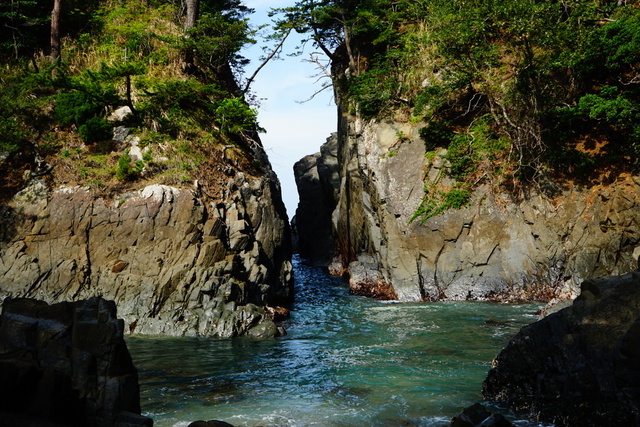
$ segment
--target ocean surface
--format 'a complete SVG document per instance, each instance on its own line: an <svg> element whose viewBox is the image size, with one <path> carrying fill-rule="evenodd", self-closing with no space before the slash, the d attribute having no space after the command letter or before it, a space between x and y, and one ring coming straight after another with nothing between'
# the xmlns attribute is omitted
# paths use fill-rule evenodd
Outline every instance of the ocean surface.
<svg viewBox="0 0 640 427"><path fill-rule="evenodd" d="M142 412L153 418L155 427L186 426L192 421L216 419L243 426L444 426L465 407L482 400L481 386L492 360L519 328L536 320L537 304L507 305L478 302L403 303L383 302L349 295L347 286L341 279L328 276L320 269L309 266L299 259L294 259L296 295L290 318L284 324L288 334L280 338L258 340L246 338L224 339L128 336L127 343L140 375ZM521 420L519 425L538 425Z"/></svg>

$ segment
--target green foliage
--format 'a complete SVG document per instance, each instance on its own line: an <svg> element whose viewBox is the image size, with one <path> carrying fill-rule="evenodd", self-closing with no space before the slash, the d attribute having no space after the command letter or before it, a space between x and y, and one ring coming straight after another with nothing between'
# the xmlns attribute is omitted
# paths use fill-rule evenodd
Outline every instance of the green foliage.
<svg viewBox="0 0 640 427"><path fill-rule="evenodd" d="M116 172L116 179L123 180L128 178L130 173L131 165L131 159L129 155L125 153L120 156L117 167Z"/></svg>
<svg viewBox="0 0 640 427"><path fill-rule="evenodd" d="M128 180L135 179L143 171L144 167L144 163L142 160L138 160L132 164L132 160L130 156L126 153L119 157L118 163L115 174L118 180Z"/></svg>
<svg viewBox="0 0 640 427"><path fill-rule="evenodd" d="M449 174L454 178L458 180L463 181L469 173L473 172L477 166L475 162L473 146L472 144L473 140L468 134L461 134L453 137L449 146L447 153L444 157L449 161Z"/></svg>
<svg viewBox="0 0 640 427"><path fill-rule="evenodd" d="M224 133L239 133L248 130L253 130L257 125L257 111L250 107L239 98L228 98L219 102L215 111L216 115L216 119L220 124L221 131Z"/></svg>
<svg viewBox="0 0 640 427"><path fill-rule="evenodd" d="M55 112L56 118L62 125L80 125L86 123L86 121L104 111L105 106L94 98L83 92L74 90L57 93L55 104Z"/></svg>
<svg viewBox="0 0 640 427"><path fill-rule="evenodd" d="M46 33L48 18L49 20L50 6L44 9L38 0L14 0L12 1L4 1L0 3L0 29L0 57L11 57L15 60L22 55L30 55L38 49L46 39Z"/></svg>
<svg viewBox="0 0 640 427"><path fill-rule="evenodd" d="M441 214L450 209L460 209L468 205L470 201L470 194L468 190L464 188L452 188L447 192L443 193L436 191L429 192L425 187L425 195L421 203L418 208L411 217L409 222L412 222L418 218L421 218L421 225L428 220L428 219Z"/></svg>
<svg viewBox="0 0 640 427"><path fill-rule="evenodd" d="M88 143L92 143L110 139L112 136L113 131L111 125L103 118L95 116L86 121L83 125L79 126L78 131L83 140Z"/></svg>
<svg viewBox="0 0 640 427"><path fill-rule="evenodd" d="M425 127L420 128L419 133L425 144L426 151L430 151L438 147L444 147L450 144L455 135L451 129L451 125L450 122L429 121Z"/></svg>
<svg viewBox="0 0 640 427"><path fill-rule="evenodd" d="M398 84L395 78L395 70L390 60L383 62L376 62L376 65L362 74L352 78L349 84L349 95L356 101L360 108L361 115L365 118L371 118L377 115L383 107L390 107L393 103Z"/></svg>
<svg viewBox="0 0 640 427"><path fill-rule="evenodd" d="M455 188L444 194L445 204L446 208L460 209L468 204L470 199L470 195L468 190L459 188Z"/></svg>
<svg viewBox="0 0 640 427"><path fill-rule="evenodd" d="M392 3L374 0L359 1L339 0L300 0L291 7L278 10L282 17L278 22L280 30L291 28L303 33L332 59L338 87L345 109L364 118L379 117L402 108L429 123L422 132L427 150L451 144L452 174L460 179L474 170L474 165L486 158L497 158L498 153L510 152L514 175L534 179L541 170L557 166L556 157L588 132L609 134L607 153L625 157L640 151L638 110L640 55L640 9L637 3L587 0L563 1L520 0L507 2L452 0L400 0ZM477 119L491 113L491 135L483 138L478 130L465 129ZM455 141L449 129L461 135Z"/></svg>
<svg viewBox="0 0 640 427"><path fill-rule="evenodd" d="M244 46L256 42L252 38L252 33L249 28L248 21L235 16L205 13L200 18L196 26L189 31L189 37L182 40L184 49L193 53L199 67L214 73L220 73L224 67L230 65L238 69L249 63L238 53Z"/></svg>

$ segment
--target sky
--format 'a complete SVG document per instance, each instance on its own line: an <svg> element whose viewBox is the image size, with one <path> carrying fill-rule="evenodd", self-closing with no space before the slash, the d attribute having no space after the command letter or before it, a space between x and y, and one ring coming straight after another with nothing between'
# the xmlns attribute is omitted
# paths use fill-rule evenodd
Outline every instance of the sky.
<svg viewBox="0 0 640 427"><path fill-rule="evenodd" d="M260 137L272 165L281 183L283 200L287 208L289 219L293 218L298 201L298 195L293 174L293 164L306 155L316 153L331 133L336 131L337 117L332 88L327 89L308 102L300 103L308 98L321 87L317 81L315 65L303 61L313 51L309 45L302 56L296 57L282 56L283 60L272 60L261 70L250 88L260 99L258 123L268 131ZM251 25L258 25L271 22L266 13L273 7L285 7L293 4L294 0L244 0L247 6L256 10L250 17ZM259 40L256 45L243 51L243 56L251 59L251 63L245 67L245 75L249 77L260 64L259 58L263 53L261 47L267 43ZM300 41L298 34L292 34L285 43L284 52L294 52Z"/></svg>

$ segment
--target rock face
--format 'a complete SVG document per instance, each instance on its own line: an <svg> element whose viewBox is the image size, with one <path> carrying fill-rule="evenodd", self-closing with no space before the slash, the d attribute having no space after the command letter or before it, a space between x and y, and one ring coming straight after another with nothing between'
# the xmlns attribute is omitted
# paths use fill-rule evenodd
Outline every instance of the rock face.
<svg viewBox="0 0 640 427"><path fill-rule="evenodd" d="M337 196L337 190L339 182L337 154L337 135L333 134L321 148L321 152L303 158L294 165L294 174L299 195L299 202L293 224L297 239L298 253L315 265L326 266L331 262L333 253L334 241L331 231L331 219Z"/></svg>
<svg viewBox="0 0 640 427"><path fill-rule="evenodd" d="M419 126L408 123L363 121L341 113L337 140L325 144L319 154L304 159L296 171L301 193L317 182L321 187L315 194L334 195L332 201L318 197L302 202L296 217L300 242L317 242L320 236L331 234L334 242L330 272L350 275L352 288L363 294L406 301L481 298L510 299L562 296L566 298L576 295L580 283L588 278L628 271L635 267L633 253L640 242L640 179L626 175L615 176L608 183L581 187L549 182L547 194L530 193L522 200L514 200L506 194L494 194L489 186L479 186L471 196L471 203L463 209L451 209L422 223L420 219L411 221L423 198L425 181L447 184L445 150L436 151L435 156L425 156L425 146L418 133ZM319 222L311 233L298 224L312 221L309 216L333 206L330 229ZM337 157L337 179L319 166Z"/></svg>
<svg viewBox="0 0 640 427"><path fill-rule="evenodd" d="M140 411L138 376L123 338L124 322L116 317L115 303L99 298L94 298L84 301L49 305L41 301L30 299L5 300L0 321L0 418L9 425L48 425L52 423L69 426L115 427L153 426L151 419L141 416Z"/></svg>
<svg viewBox="0 0 640 427"><path fill-rule="evenodd" d="M483 386L484 398L505 403L517 411L524 411L541 420L569 426L640 425L640 302L640 270L622 276L591 279L583 282L581 294L572 305L522 329L496 358Z"/></svg>
<svg viewBox="0 0 640 427"><path fill-rule="evenodd" d="M15 297L39 298L50 303L100 296L115 301L129 332L149 334L231 336L248 334L256 326L261 332L277 330L262 307L288 304L292 295L292 276L289 228L276 177L250 177L232 170L221 198L211 199L198 188L178 188L156 185L123 194L111 201L96 197L86 188L58 188L52 191L41 181L32 181L28 188L19 193L5 206L0 206L0 298Z"/></svg>

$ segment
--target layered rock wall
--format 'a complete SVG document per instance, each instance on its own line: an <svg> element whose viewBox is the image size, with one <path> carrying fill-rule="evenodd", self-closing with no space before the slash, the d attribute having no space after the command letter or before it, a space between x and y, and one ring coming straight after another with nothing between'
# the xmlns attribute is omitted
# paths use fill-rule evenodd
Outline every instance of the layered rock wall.
<svg viewBox="0 0 640 427"><path fill-rule="evenodd" d="M627 175L616 176L609 184L581 186L551 181L553 195L532 192L519 201L506 194L497 194L491 185L479 185L471 196L471 203L463 209L452 209L426 220L412 219L423 198L425 182L452 185L446 173L445 149L441 149L431 156L425 156L425 146L418 134L419 126L406 123L357 120L344 112L340 115L337 145L339 182L323 194L336 194L331 229L315 233L331 233L335 242L330 270L337 274L349 274L352 290L380 298L397 298L404 301L481 298L512 299L548 298L557 295L573 297L584 279L609 274L621 274L635 267L633 252L640 242L640 179ZM318 183L330 182L320 174ZM324 162L322 151L317 162ZM298 212L297 222L304 221Z"/></svg>
<svg viewBox="0 0 640 427"><path fill-rule="evenodd" d="M277 329L262 307L284 305L292 298L289 228L276 177L252 177L232 170L220 199L209 198L197 187L183 188L155 185L122 194L111 200L95 197L88 188L72 187L48 188L43 181L32 181L28 188L17 194L3 210L0 220L0 297L31 297L50 302L69 301L99 296L115 301L129 332L149 334L231 336L247 334L274 335Z"/></svg>

